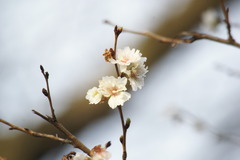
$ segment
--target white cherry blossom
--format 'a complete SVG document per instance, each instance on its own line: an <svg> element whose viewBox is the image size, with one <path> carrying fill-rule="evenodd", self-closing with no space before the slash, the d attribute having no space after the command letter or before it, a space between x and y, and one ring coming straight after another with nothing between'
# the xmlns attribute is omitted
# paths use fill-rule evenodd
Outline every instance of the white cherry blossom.
<svg viewBox="0 0 240 160"><path fill-rule="evenodd" d="M121 77L116 78L112 76L105 76L107 77L103 77L102 80L99 80L99 90L101 94L105 97L109 97L108 103L111 108L114 109L119 105L123 105L125 101L129 100L131 96L128 92L124 92L128 89L126 87L127 82L127 78L125 77L121 78Z"/></svg>
<svg viewBox="0 0 240 160"><path fill-rule="evenodd" d="M128 79L133 90L133 91L137 91L137 89L141 89L144 84L144 79L146 76L147 71L148 73L147 67L143 64L146 62L147 58L145 57L141 57L142 55L139 50L132 49L132 51L129 47L125 47L123 50L119 50L117 53L117 59L114 61L119 65L119 69L121 73L125 73L128 77Z"/></svg>
<svg viewBox="0 0 240 160"><path fill-rule="evenodd" d="M139 61L141 62L135 63L132 64L122 71L123 72L128 75L128 78L133 91L137 91L137 89L141 89L144 84L144 79L146 76L147 71L148 73L147 67L145 66L143 61Z"/></svg>
<svg viewBox="0 0 240 160"><path fill-rule="evenodd" d="M99 91L99 88L95 87L93 87L93 88L88 90L86 97L87 100L89 100L90 104L97 104L101 101L102 97L102 95Z"/></svg>
<svg viewBox="0 0 240 160"><path fill-rule="evenodd" d="M134 63L140 60L142 55L139 50L131 49L128 47L123 48L125 49L118 49L117 52L116 56L116 60L111 59L113 60L109 61L114 64L125 65L131 65L129 64Z"/></svg>

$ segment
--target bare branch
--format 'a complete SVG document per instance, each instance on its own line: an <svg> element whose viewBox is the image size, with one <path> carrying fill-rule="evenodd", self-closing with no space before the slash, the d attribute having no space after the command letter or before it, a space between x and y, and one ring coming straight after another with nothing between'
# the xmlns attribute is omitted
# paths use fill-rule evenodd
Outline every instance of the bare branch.
<svg viewBox="0 0 240 160"><path fill-rule="evenodd" d="M0 122L9 126L11 127L8 129L13 130L17 130L33 136L38 137L46 138L61 142L64 143L69 144L73 143L70 140L61 138L57 136L51 135L49 134L36 132L32 130L25 128L20 127L12 124L4 120L0 119Z"/></svg>
<svg viewBox="0 0 240 160"><path fill-rule="evenodd" d="M224 39L217 37L205 34L194 32L183 32L179 35L182 36L184 36L183 38L173 38L167 37L157 34L150 32L141 32L128 29L124 28L123 28L122 32L132 33L134 34L141 35L154 39L162 43L168 43L172 45L172 46L176 46L176 44L192 43L196 41L196 40L205 39L221 43L226 44L240 48L240 43L238 43L234 40L230 39ZM116 25L111 22L107 20L105 20L104 23L111 25ZM186 38L185 36L191 36L189 37L191 38Z"/></svg>
<svg viewBox="0 0 240 160"><path fill-rule="evenodd" d="M49 73L44 71L44 69L42 65L41 64L40 68L43 75L45 79L47 87L47 90L45 89L42 90L42 92L48 99L51 111L52 117L50 116L45 116L38 112L39 111L32 110L34 114L38 115L40 117L45 120L49 123L51 124L66 136L68 139L59 138L59 137L52 135L49 134L36 132L26 128L19 127L8 122L4 120L0 119L0 123L1 122L11 127L10 130L18 130L30 135L37 137L42 137L51 139L65 143L70 144L76 148L80 149L81 150L90 156L90 149L88 148L81 142L69 131L60 123L58 122L54 112L50 91L48 79L49 79Z"/></svg>
<svg viewBox="0 0 240 160"><path fill-rule="evenodd" d="M34 110L32 110L34 114L35 114L39 116L43 119L47 121L48 121L48 117L45 116L38 112Z"/></svg>
<svg viewBox="0 0 240 160"><path fill-rule="evenodd" d="M42 115L42 114L34 110L33 111L34 113L42 118L51 124L61 132L67 136L71 141L71 144L76 148L78 148L90 156L90 149L89 149L81 142L69 131L60 123L57 120L56 115L55 115L52 101L50 91L48 79L49 79L49 73L44 71L44 69L42 65L41 64L40 68L43 75L45 79L47 87L47 90L45 89L42 90L43 93L48 99L51 111L52 117Z"/></svg>
<svg viewBox="0 0 240 160"><path fill-rule="evenodd" d="M222 10L225 18L224 21L226 23L228 32L228 40L231 42L235 42L235 41L231 33L231 26L229 20L229 8L226 8L224 4L224 2L225 1L221 0L221 4L220 2Z"/></svg>
<svg viewBox="0 0 240 160"><path fill-rule="evenodd" d="M40 68L42 73L44 77L46 82L47 90L45 89L42 90L43 94L48 98L50 109L51 109L52 117L54 120L57 120L55 115L53 106L50 92L49 83L48 78L49 80L49 73L44 71L44 69L42 65L40 65Z"/></svg>
<svg viewBox="0 0 240 160"><path fill-rule="evenodd" d="M205 34L194 32L185 32L187 31L180 33L180 35L189 36L193 36L191 37L192 41L191 43L197 40L204 39L205 39L221 43L230 45L240 48L240 43L235 42L237 41L232 41L228 39L224 39L217 37Z"/></svg>

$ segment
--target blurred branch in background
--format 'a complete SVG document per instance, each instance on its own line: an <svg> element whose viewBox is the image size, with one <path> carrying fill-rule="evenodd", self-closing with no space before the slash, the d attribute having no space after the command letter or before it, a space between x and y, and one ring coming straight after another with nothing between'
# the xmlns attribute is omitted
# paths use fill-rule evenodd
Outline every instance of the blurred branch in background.
<svg viewBox="0 0 240 160"><path fill-rule="evenodd" d="M186 31L180 33L177 37L183 37L181 38L174 38L168 37L150 32L141 32L133 30L127 29L124 26L123 28L123 32L131 33L148 37L158 41L159 42L163 43L167 43L171 44L172 47L174 47L178 44L188 43L192 43L198 40L204 40L202 39L209 40L221 43L226 44L240 48L240 43L236 42L231 33L231 25L229 21L229 8L226 8L223 0L221 0L221 7L225 18L224 21L225 22L227 27L228 37L229 38L225 39L218 37L213 36L206 34L194 32L190 32ZM104 23L114 26L117 25L108 20L105 20Z"/></svg>
<svg viewBox="0 0 240 160"><path fill-rule="evenodd" d="M190 124L196 131L201 132L208 132L216 137L217 140L222 141L226 141L240 146L240 136L237 135L232 133L222 132L217 129L208 123L204 120L191 113L186 110L182 109L178 107L169 107L164 111L165 115L169 116L173 121L185 124Z"/></svg>
<svg viewBox="0 0 240 160"><path fill-rule="evenodd" d="M19 134L14 137L4 139L0 139L0 154L5 157L12 160L16 160L20 159L29 160L37 159L52 149L57 147L60 143L51 142L45 139L41 140L23 134ZM174 36L185 30L187 30L192 27L195 23L199 21L201 13L209 7L219 4L219 0L206 1L192 0L188 4L183 12L174 14L173 10L169 9L172 16L167 19L161 25L157 27L156 33L165 33L165 36L170 37ZM58 116L60 121L66 126L67 126L72 133L74 133L80 130L85 126L98 118L107 114L108 110L104 103L95 108L89 107L88 103L83 97L79 98L79 97L72 100L72 103L68 105L68 110L64 113L62 115ZM149 39L140 44L143 52L147 54L149 66L150 66L160 58L164 55L169 48L169 45L161 44L155 42L155 40ZM51 130L51 126L46 123L42 123L41 125L37 126L34 130L41 132L52 134L56 134L56 132ZM160 15L159 18L163 18Z"/></svg>

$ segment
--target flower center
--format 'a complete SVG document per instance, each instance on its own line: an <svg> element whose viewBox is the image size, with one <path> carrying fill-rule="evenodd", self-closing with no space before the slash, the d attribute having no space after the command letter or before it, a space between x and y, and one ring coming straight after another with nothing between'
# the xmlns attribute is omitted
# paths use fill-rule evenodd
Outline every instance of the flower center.
<svg viewBox="0 0 240 160"><path fill-rule="evenodd" d="M111 95L115 96L116 95L119 93L117 86L115 86L109 89Z"/></svg>
<svg viewBox="0 0 240 160"><path fill-rule="evenodd" d="M120 61L124 63L126 63L130 60L128 58L124 56L125 57L122 57Z"/></svg>

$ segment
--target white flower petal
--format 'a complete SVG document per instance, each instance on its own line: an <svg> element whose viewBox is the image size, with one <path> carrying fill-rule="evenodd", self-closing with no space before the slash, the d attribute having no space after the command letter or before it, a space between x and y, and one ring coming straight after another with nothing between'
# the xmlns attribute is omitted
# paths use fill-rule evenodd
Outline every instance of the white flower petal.
<svg viewBox="0 0 240 160"><path fill-rule="evenodd" d="M129 64L134 63L140 60L141 59L141 55L142 55L139 50L132 49L132 50L128 47L123 48L125 49L118 49L117 52L117 56L116 54L117 59L111 63L115 64L116 64L116 63L120 65L131 65Z"/></svg>
<svg viewBox="0 0 240 160"><path fill-rule="evenodd" d="M123 77L123 78L120 77L116 78L112 76L105 76L107 77L103 77L102 80L99 80L99 90L103 96L108 97L109 97L113 95L117 94L122 91L125 91L127 89L126 86L127 82L127 78Z"/></svg>
<svg viewBox="0 0 240 160"><path fill-rule="evenodd" d="M81 153L77 153L73 158L73 160L85 160L86 159L86 155L85 155Z"/></svg>
<svg viewBox="0 0 240 160"><path fill-rule="evenodd" d="M108 101L109 106L113 109L115 109L117 106L125 104L123 103L125 102L131 98L131 95L127 92L120 92L122 93L118 93L120 94L116 96L111 96L109 100Z"/></svg>
<svg viewBox="0 0 240 160"><path fill-rule="evenodd" d="M126 67L122 70L122 67L120 67L120 71L128 75L128 77L130 82L131 88L132 86L133 91L137 91L138 87L140 90L144 84L144 79L146 76L146 74L148 71L147 67L144 65L144 61L145 61L143 58L142 60L136 63L132 63L132 64Z"/></svg>
<svg viewBox="0 0 240 160"><path fill-rule="evenodd" d="M102 97L102 94L100 93L98 88L97 87L93 87L93 88L88 90L86 97L87 100L89 100L90 104L97 104L101 101Z"/></svg>

